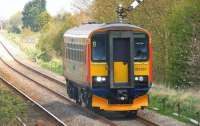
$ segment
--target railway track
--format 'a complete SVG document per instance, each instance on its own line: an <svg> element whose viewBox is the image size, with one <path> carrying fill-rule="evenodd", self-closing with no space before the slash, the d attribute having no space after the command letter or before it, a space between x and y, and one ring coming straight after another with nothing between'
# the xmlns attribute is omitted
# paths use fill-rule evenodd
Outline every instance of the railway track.
<svg viewBox="0 0 200 126"><path fill-rule="evenodd" d="M65 93L63 92L67 92L65 90L65 83L60 80L54 78L39 71L18 60L9 50L2 42L0 42L2 46L6 51L13 59L17 64L21 66L20 70L15 68L11 65L5 61L1 58L0 59L3 63L14 71L26 78L30 80L41 87L42 88L44 88L54 94L58 97L68 102L74 106L78 107L76 108L80 108L85 112L91 114L95 119L100 121L106 124L113 126L120 125L124 125L134 123L134 121L136 121L142 123L146 126L158 126L158 125L141 117L137 117L136 119L127 121L115 121L111 120L99 115L92 112L91 111L76 104L75 103L73 100L69 99ZM40 81L33 77L33 73L34 74L38 76L42 76L41 77L45 78L45 81L51 81L50 83L56 87L58 88L51 89L54 87L49 87L49 86L42 83ZM31 74L32 76L25 74L25 72L21 70L24 69L21 67L25 67L23 68L27 70L25 71L29 71L33 72ZM64 90L62 91L60 93L60 90Z"/></svg>
<svg viewBox="0 0 200 126"><path fill-rule="evenodd" d="M50 117L55 121L56 121L56 125L61 126L66 126L65 123L55 116L49 111L38 103L38 102L34 100L27 95L23 92L20 90L15 86L11 83L9 82L1 76L0 75L0 80L7 85L22 95L22 96L30 101L43 111L47 113L46 114Z"/></svg>
<svg viewBox="0 0 200 126"><path fill-rule="evenodd" d="M107 124L111 126L116 126L116 124L107 119L92 112L87 109L80 106L76 104L71 99L67 98L67 96L63 94L59 93L48 87L44 85L44 84L37 80L35 80L26 74L22 72L22 71L21 67L20 70L15 68L11 65L5 61L1 58L0 59L7 67L8 67L17 73L33 82L42 88L45 88L43 89L47 90L63 100L66 101L72 105L80 109L80 108L85 112L92 116L95 120L99 120L101 122L105 124ZM53 78L49 79L50 77L46 75L45 76L45 77L52 81L52 80L56 82L58 81L56 80L51 79ZM61 84L60 82L60 84L65 91L65 84ZM36 70L34 70L28 67L25 68L32 70L30 71L36 72ZM37 71L37 74L42 75L38 73L41 73ZM19 61L16 63L20 63L20 65L22 65ZM3 47L8 51L5 46ZM15 59L14 59L15 61L17 60ZM10 52L9 54L11 54ZM13 57L12 55L11 57ZM42 76L44 76L43 74ZM58 83L54 83L56 84Z"/></svg>

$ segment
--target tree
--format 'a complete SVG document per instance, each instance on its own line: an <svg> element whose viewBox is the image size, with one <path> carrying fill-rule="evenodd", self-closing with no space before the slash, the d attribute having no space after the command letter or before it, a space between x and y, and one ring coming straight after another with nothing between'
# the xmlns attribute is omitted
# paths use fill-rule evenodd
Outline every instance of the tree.
<svg viewBox="0 0 200 126"><path fill-rule="evenodd" d="M8 28L8 32L17 33L15 34L20 34L21 33L21 29L17 26L15 25L10 26Z"/></svg>
<svg viewBox="0 0 200 126"><path fill-rule="evenodd" d="M21 21L22 15L20 12L17 12L17 13L10 17L10 18L8 22L8 32L19 33L21 33L22 19Z"/></svg>
<svg viewBox="0 0 200 126"><path fill-rule="evenodd" d="M46 10L46 1L44 0L33 0L26 4L22 13L23 17L22 18L23 23L23 27L29 28L30 27L32 31L38 32L37 31L41 30L41 29L45 24L44 25L44 21L41 16L42 15L44 15L48 17ZM45 23L47 23L46 21Z"/></svg>
<svg viewBox="0 0 200 126"><path fill-rule="evenodd" d="M199 83L200 77L199 79L200 74L199 69L200 69L199 64L200 56L199 52L200 44L199 45L200 40L198 36L200 35L199 19L200 17L199 11L200 11L199 1L197 0L193 0L189 1L181 1L177 7L176 5L176 9L169 20L169 28L171 32L169 38L170 45L168 50L170 58L169 59L169 64L168 79L171 83L173 86L180 87L184 87L189 88L187 87L198 85Z"/></svg>
<svg viewBox="0 0 200 126"><path fill-rule="evenodd" d="M22 17L22 16L21 12L17 12L17 13L10 17L9 21L9 25L21 26L22 24L22 19L21 21Z"/></svg>
<svg viewBox="0 0 200 126"><path fill-rule="evenodd" d="M82 13L80 13L72 15L68 13L64 13L59 15L50 21L45 25L41 31L42 35L40 36L39 41L37 45L37 46L41 51L46 53L49 55L54 55L61 56L63 49L62 51L63 43L63 35L66 30L70 28L78 25L82 23L86 18L84 14Z"/></svg>
<svg viewBox="0 0 200 126"><path fill-rule="evenodd" d="M90 14L93 19L99 21L99 22L103 22L107 23L115 21L116 17L115 8L117 7L117 3L116 0L108 0L110 1L104 0L94 0L93 2L90 11L91 9L91 13Z"/></svg>
<svg viewBox="0 0 200 126"><path fill-rule="evenodd" d="M42 29L44 25L48 23L50 21L51 17L47 12L48 11L45 11L43 12L38 16L36 20L37 20L39 27L38 25L39 29Z"/></svg>

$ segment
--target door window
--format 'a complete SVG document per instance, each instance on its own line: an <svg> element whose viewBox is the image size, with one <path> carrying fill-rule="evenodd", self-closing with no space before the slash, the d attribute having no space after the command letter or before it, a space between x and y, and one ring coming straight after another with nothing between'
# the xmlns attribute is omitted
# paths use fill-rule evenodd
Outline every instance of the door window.
<svg viewBox="0 0 200 126"><path fill-rule="evenodd" d="M114 38L113 41L113 48L114 46L113 51L113 60L115 61L119 61L128 62L130 57L130 38Z"/></svg>

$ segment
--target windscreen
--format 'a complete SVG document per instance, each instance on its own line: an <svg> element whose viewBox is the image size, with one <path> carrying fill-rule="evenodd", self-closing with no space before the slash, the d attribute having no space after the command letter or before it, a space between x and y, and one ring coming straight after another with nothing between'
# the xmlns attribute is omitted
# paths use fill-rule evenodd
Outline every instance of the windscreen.
<svg viewBox="0 0 200 126"><path fill-rule="evenodd" d="M106 59L106 46L107 38L107 34L105 34L101 33L103 34L98 34L94 35L93 39L92 40L92 60L95 61L105 61Z"/></svg>
<svg viewBox="0 0 200 126"><path fill-rule="evenodd" d="M106 33L98 33L94 35L92 39L92 61L97 62L105 62L106 60L107 54L108 56L107 47L108 49L110 48L106 46L108 45L108 34ZM148 36L144 33L134 33L134 54L135 55L134 60L137 61L141 61L148 60L149 53L148 44ZM117 54L113 56L114 60L119 60L119 59L124 61L128 60L126 55L128 55L128 52L127 52L130 48L129 49L130 44L127 42L131 41L127 38L114 38L114 42L113 46L118 46L113 50L116 51L112 53ZM122 47L124 48L119 48Z"/></svg>
<svg viewBox="0 0 200 126"><path fill-rule="evenodd" d="M147 60L148 58L148 38L146 34L144 33L134 33L134 37L135 47L134 46L135 50L135 55L134 60L138 61L141 60Z"/></svg>

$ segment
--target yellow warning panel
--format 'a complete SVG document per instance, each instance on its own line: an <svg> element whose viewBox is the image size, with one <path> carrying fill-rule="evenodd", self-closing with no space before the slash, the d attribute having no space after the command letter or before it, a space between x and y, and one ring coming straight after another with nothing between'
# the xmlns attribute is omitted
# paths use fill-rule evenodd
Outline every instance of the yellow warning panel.
<svg viewBox="0 0 200 126"><path fill-rule="evenodd" d="M127 83L128 81L128 63L120 62L114 62L114 83Z"/></svg>

